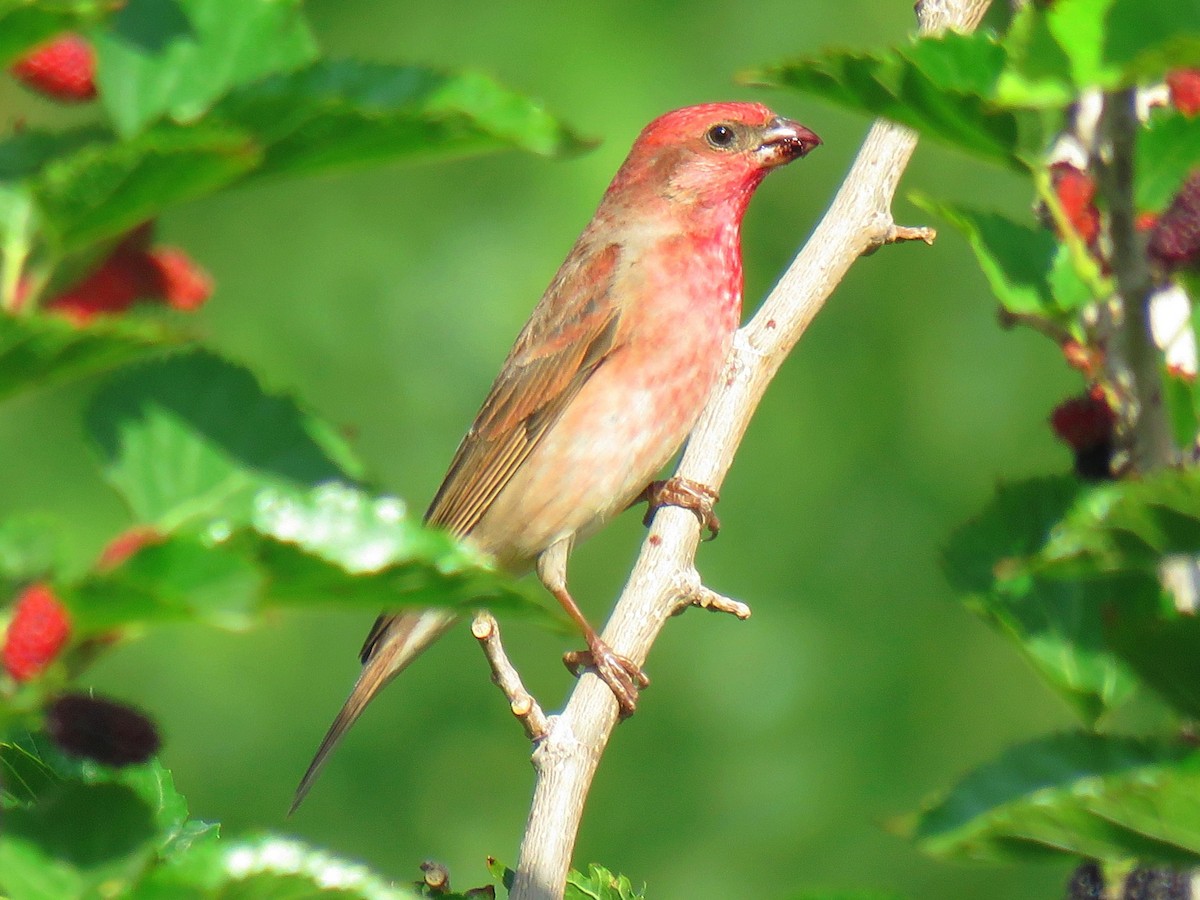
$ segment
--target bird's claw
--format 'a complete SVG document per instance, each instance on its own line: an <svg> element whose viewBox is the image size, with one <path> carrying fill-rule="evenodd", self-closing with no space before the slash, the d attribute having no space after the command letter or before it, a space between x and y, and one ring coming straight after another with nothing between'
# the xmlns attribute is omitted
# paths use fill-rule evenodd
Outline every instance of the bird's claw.
<svg viewBox="0 0 1200 900"><path fill-rule="evenodd" d="M607 644L597 638L588 650L567 652L563 657L564 664L576 678L585 669L591 668L611 689L619 705L621 718L626 718L636 711L639 691L649 686L650 680L641 668L631 660L614 652Z"/></svg>
<svg viewBox="0 0 1200 900"><path fill-rule="evenodd" d="M646 526L650 525L656 512L660 507L670 505L687 509L695 513L700 522L702 529L706 529L709 533L707 540L715 539L720 529L720 522L715 512L714 507L719 498L718 492L707 485L677 476L665 480L651 482L641 496L648 501L648 508L643 521Z"/></svg>

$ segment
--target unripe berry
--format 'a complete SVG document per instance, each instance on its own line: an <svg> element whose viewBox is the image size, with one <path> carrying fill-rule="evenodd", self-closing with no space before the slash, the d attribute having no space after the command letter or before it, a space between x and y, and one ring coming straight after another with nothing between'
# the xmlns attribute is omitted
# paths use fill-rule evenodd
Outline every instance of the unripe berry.
<svg viewBox="0 0 1200 900"><path fill-rule="evenodd" d="M1094 202L1096 194L1096 185L1094 180L1088 173L1065 162L1058 162L1051 166L1051 178L1057 196L1070 223L1085 244L1092 244L1099 235L1100 221L1099 211Z"/></svg>
<svg viewBox="0 0 1200 900"><path fill-rule="evenodd" d="M16 681L27 681L38 675L54 660L69 637L71 628L68 614L48 585L36 583L27 588L18 596L13 615L7 630L1 656L6 670Z"/></svg>
<svg viewBox="0 0 1200 900"><path fill-rule="evenodd" d="M1172 71L1166 77L1172 103L1184 116L1191 117L1200 112L1200 69L1189 68Z"/></svg>
<svg viewBox="0 0 1200 900"><path fill-rule="evenodd" d="M12 75L29 87L51 98L64 102L83 102L96 97L95 77L95 56L90 44L78 35L68 34L57 38L35 49L18 60L11 68Z"/></svg>

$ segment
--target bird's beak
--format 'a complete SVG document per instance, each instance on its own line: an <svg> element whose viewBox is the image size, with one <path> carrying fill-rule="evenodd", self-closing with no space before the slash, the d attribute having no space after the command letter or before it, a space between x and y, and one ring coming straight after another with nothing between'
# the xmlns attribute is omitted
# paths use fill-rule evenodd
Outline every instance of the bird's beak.
<svg viewBox="0 0 1200 900"><path fill-rule="evenodd" d="M763 165L769 167L782 165L804 156L822 143L819 137L809 129L794 121L781 117L776 117L762 129L761 142L755 152Z"/></svg>

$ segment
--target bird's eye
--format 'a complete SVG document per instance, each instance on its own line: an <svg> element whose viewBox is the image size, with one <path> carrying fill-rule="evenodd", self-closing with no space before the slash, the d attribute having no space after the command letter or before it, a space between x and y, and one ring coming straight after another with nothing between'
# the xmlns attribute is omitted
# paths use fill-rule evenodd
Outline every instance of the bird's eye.
<svg viewBox="0 0 1200 900"><path fill-rule="evenodd" d="M734 144L736 137L734 130L730 126L723 124L718 124L713 126L707 131L705 136L708 143L713 147L719 149L728 149Z"/></svg>

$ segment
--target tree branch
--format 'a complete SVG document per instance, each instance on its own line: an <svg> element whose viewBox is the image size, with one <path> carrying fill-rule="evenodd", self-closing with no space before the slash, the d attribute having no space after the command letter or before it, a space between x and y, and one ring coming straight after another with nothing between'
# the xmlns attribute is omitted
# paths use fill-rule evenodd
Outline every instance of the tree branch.
<svg viewBox="0 0 1200 900"><path fill-rule="evenodd" d="M931 238L926 233L896 227L889 212L898 182L916 145L916 134L904 127L882 120L873 124L853 165L830 208L756 315L736 335L724 382L714 392L693 431L676 474L716 489L720 486L757 405L783 361L857 257L898 239ZM582 675L562 714L552 720L549 732L533 751L536 786L510 897L514 900L556 900L561 899L587 792L617 719L617 705L610 689L592 673ZM683 604L703 595L693 563L701 529L693 513L673 506L659 509L625 589L602 635L616 651L642 665L665 620ZM920 0L916 10L923 35L952 27L965 32L976 28L991 0Z"/></svg>

